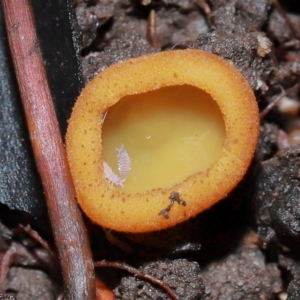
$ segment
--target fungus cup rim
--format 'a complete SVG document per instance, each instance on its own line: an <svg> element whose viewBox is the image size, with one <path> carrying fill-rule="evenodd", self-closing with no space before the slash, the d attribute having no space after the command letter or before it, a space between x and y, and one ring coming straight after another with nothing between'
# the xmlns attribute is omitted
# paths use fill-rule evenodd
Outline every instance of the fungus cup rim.
<svg viewBox="0 0 300 300"><path fill-rule="evenodd" d="M66 139L66 148L71 171L74 183L78 202L83 210L92 221L104 227L118 231L137 233L164 229L182 222L210 207L222 199L234 188L244 175L252 159L257 141L259 129L259 112L252 89L239 71L223 59L215 55L200 50L189 49L185 50L168 51L136 58L113 65L103 71L97 76L84 88L75 105L69 123ZM118 190L111 185L104 176L101 155L102 146L101 141L101 120L107 109L119 101L122 97L151 91L167 86L188 84L196 87L211 95L218 105L222 113L225 125L225 142L219 157L207 170L194 174L183 181L168 188L151 190L146 192L133 194L126 194ZM168 220L158 213L170 203L169 196L174 192L178 192L188 205L174 205L170 211Z"/></svg>

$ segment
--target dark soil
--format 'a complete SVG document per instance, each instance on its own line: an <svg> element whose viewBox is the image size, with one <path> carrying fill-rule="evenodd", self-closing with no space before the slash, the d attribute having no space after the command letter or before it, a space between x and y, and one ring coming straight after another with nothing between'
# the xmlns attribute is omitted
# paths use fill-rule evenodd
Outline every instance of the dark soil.
<svg viewBox="0 0 300 300"><path fill-rule="evenodd" d="M162 232L144 235L124 235L108 232L88 224L95 260L123 261L168 284L180 299L290 299L300 299L300 145L299 91L300 67L300 14L298 1L282 1L284 17L272 0L138 0L77 0L75 7L81 41L82 68L85 84L102 70L113 63L142 55L169 49L188 48L201 49L219 55L232 63L246 78L255 92L262 115L260 137L255 157L247 175L237 188L219 204L190 221ZM5 265L3 257L11 248L13 265L4 280L0 271L0 287L21 299L55 299L62 291L58 263L40 244L26 233L15 230L19 219L12 216L13 222L7 222L7 218L2 218L6 226L0 224L0 251L3 255L1 268ZM100 268L97 275L114 291L117 299L170 299L166 292L153 283L120 270ZM0 299L15 299L7 296L0 295Z"/></svg>

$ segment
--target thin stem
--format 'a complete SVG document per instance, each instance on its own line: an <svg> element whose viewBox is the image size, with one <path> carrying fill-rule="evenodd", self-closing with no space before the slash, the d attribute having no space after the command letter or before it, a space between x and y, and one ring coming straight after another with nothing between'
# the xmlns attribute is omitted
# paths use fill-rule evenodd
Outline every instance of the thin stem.
<svg viewBox="0 0 300 300"><path fill-rule="evenodd" d="M15 255L15 248L12 246L10 246L6 252L3 255L0 260L0 292L4 292L4 285L6 277L9 271L9 269Z"/></svg>
<svg viewBox="0 0 300 300"><path fill-rule="evenodd" d="M30 225L26 226L19 224L17 229L14 232L20 231L18 232L24 232L28 234L31 238L42 246L52 257L56 257L56 256L55 252L51 249L50 245L48 244L46 240L45 240L40 236L38 232L31 228Z"/></svg>
<svg viewBox="0 0 300 300"><path fill-rule="evenodd" d="M66 299L83 300L95 300L95 284L93 264L87 236L80 212L75 201L75 195L63 143L61 138L48 84L41 54L36 34L33 14L30 0L3 0L4 14L12 57L15 69L28 126L33 150L39 173L42 181L56 245L61 263L66 290Z"/></svg>
<svg viewBox="0 0 300 300"><path fill-rule="evenodd" d="M280 4L278 0L272 0L274 6L285 20L288 24L298 39L300 38L300 29L290 18L286 13Z"/></svg>
<svg viewBox="0 0 300 300"><path fill-rule="evenodd" d="M95 267L112 267L127 271L128 272L136 276L151 282L157 285L162 289L169 295L171 299L175 300L179 300L179 299L172 289L164 282L152 276L147 274L142 271L121 262L112 262L104 260L102 261L96 262L94 263Z"/></svg>

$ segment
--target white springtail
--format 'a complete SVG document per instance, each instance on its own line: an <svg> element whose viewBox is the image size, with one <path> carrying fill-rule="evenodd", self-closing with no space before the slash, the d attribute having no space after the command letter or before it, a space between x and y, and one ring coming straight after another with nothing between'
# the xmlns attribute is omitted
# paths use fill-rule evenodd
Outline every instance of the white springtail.
<svg viewBox="0 0 300 300"><path fill-rule="evenodd" d="M124 188L123 182L125 181L127 176L131 169L131 160L128 153L127 152L124 148L124 145L121 145L121 147L116 149L118 153L117 155L118 161L118 169L121 176L121 177L114 173L111 167L104 160L103 163L104 175L106 179L107 179L112 183L118 185L119 185Z"/></svg>
<svg viewBox="0 0 300 300"><path fill-rule="evenodd" d="M104 161L103 160L103 164L104 174L105 178L109 180L110 182L114 184L119 185L124 188L123 182L127 179L123 178L123 179L119 177L119 176L115 174L109 165Z"/></svg>
<svg viewBox="0 0 300 300"><path fill-rule="evenodd" d="M120 174L122 178L126 178L131 169L131 160L128 153L127 152L124 148L124 145L121 145L121 147L116 149L118 153L117 155L118 161L118 167Z"/></svg>

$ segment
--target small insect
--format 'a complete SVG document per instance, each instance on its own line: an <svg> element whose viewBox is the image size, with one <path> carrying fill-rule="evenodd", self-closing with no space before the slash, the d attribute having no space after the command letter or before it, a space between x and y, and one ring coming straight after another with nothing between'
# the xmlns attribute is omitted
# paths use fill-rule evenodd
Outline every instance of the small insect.
<svg viewBox="0 0 300 300"><path fill-rule="evenodd" d="M121 145L121 147L116 149L118 152L117 156L118 160L118 167L120 174L122 178L126 178L131 169L131 160L128 153L127 152L124 148L124 145Z"/></svg>
<svg viewBox="0 0 300 300"><path fill-rule="evenodd" d="M122 144L121 147L116 149L118 153L117 152L118 165L118 169L121 176L120 177L116 174L113 171L109 164L104 161L103 162L104 174L105 178L109 180L110 182L114 184L119 185L124 188L123 181L124 183L131 169L131 160L129 155Z"/></svg>
<svg viewBox="0 0 300 300"><path fill-rule="evenodd" d="M159 212L159 215L163 216L165 219L169 219L169 212L176 201L179 205L186 206L186 201L180 198L180 194L177 192L172 192L170 196L168 197L170 201L170 204L164 209Z"/></svg>
<svg viewBox="0 0 300 300"><path fill-rule="evenodd" d="M104 161L103 162L104 174L105 178L107 178L110 182L114 184L119 185L124 188L123 182L127 179L123 178L123 179L119 177L119 176L115 174L109 165Z"/></svg>

